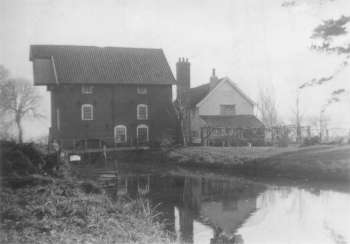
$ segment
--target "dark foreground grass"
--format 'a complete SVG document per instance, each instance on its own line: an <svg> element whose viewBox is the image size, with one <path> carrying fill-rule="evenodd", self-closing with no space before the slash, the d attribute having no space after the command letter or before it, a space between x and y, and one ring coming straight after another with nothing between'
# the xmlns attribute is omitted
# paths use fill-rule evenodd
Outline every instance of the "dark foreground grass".
<svg viewBox="0 0 350 244"><path fill-rule="evenodd" d="M46 155L36 149L34 145L18 145L6 142L3 146L3 157L1 161L0 207L0 243L171 243L171 234L164 231L164 224L159 221L157 210L151 208L149 202L141 199L135 200L120 199L112 201L106 194L104 190L92 181L80 181L69 173L69 164L62 162L56 162L52 157L49 163Z"/></svg>
<svg viewBox="0 0 350 244"><path fill-rule="evenodd" d="M0 208L1 224L0 243L170 243L170 236L163 231L163 224L156 221L157 215L156 211L152 209L147 201L141 199L133 201L127 200L111 201L102 190L98 191L96 186L86 187L88 183L77 183L65 180L49 179L46 184L18 188L2 187ZM86 189L95 189L91 191L86 193Z"/></svg>

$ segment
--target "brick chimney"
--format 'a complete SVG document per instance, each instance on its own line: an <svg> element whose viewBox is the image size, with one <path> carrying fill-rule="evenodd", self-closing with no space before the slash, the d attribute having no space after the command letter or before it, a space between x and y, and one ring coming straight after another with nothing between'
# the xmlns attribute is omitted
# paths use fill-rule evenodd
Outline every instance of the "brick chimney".
<svg viewBox="0 0 350 244"><path fill-rule="evenodd" d="M210 90L211 90L218 84L219 80L215 73L215 68L212 69L212 74L210 78Z"/></svg>
<svg viewBox="0 0 350 244"><path fill-rule="evenodd" d="M176 65L176 70L177 90L177 98L181 100L183 100L185 99L184 95L190 88L190 64L187 58L179 58L179 59Z"/></svg>

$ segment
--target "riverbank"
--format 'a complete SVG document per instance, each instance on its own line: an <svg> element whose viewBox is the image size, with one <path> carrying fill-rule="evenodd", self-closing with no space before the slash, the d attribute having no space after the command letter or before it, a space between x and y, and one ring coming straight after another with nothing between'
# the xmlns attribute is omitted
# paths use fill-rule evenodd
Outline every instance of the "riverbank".
<svg viewBox="0 0 350 244"><path fill-rule="evenodd" d="M178 148L172 151L167 154L168 162L183 166L230 170L250 176L267 177L283 177L296 179L315 180L350 180L350 145L341 146L337 146L319 145L321 146L301 147L288 147L284 148L270 147L197 147Z"/></svg>
<svg viewBox="0 0 350 244"><path fill-rule="evenodd" d="M0 243L171 243L170 235L164 232L164 225L158 221L156 212L146 200L135 200L119 199L113 202L101 187L92 181L78 180L74 175L70 175L69 165L61 162L54 162L56 157L49 159L32 145L19 145L8 143L0 145L2 149L1 172L0 213L1 224Z"/></svg>

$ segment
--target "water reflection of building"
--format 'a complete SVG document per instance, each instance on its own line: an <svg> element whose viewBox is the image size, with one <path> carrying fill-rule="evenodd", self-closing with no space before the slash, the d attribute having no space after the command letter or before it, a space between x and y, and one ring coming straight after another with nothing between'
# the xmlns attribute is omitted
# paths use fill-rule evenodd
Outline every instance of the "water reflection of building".
<svg viewBox="0 0 350 244"><path fill-rule="evenodd" d="M183 205L179 207L179 219L181 238L183 242L193 242L193 223L196 221L211 227L215 233L210 243L242 243L242 240L234 234L237 229L256 209L256 198L262 188L248 188L243 184L237 181L218 180L214 180L203 178L186 178L184 184Z"/></svg>
<svg viewBox="0 0 350 244"><path fill-rule="evenodd" d="M236 231L242 224L256 209L256 196L263 190L262 187L247 186L245 182L234 180L228 180L212 179L197 177L165 177L145 175L131 176L117 177L117 183L115 188L109 188L110 193L116 197L127 195L132 198L143 197L149 200L154 204L161 203L157 206L157 210L161 212L162 219L166 221L166 229L175 234L175 225L178 225L179 235L180 242L190 243L194 243L194 223L196 222L211 228L213 232L210 243L243 243L241 237L236 235ZM178 211L178 220L175 219L175 206Z"/></svg>

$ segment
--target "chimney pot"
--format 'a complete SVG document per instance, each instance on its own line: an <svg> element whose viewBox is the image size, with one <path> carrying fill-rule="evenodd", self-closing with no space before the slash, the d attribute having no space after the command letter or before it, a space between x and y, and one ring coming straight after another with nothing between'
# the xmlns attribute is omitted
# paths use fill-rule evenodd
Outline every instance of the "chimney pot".
<svg viewBox="0 0 350 244"><path fill-rule="evenodd" d="M185 99L184 97L186 92L190 89L190 64L188 60L188 58L181 57L179 60L179 61L176 66L176 70L177 90L177 94L180 99Z"/></svg>
<svg viewBox="0 0 350 244"><path fill-rule="evenodd" d="M212 89L218 84L219 80L217 76L216 75L216 71L214 67L212 70L212 74L210 78L210 89Z"/></svg>

